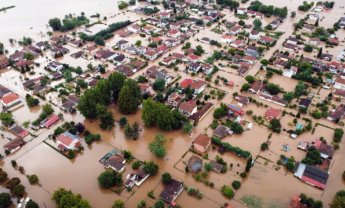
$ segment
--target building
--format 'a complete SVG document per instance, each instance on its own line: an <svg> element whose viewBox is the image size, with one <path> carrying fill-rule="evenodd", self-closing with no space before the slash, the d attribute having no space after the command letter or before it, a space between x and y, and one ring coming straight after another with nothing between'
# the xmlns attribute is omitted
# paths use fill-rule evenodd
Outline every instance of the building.
<svg viewBox="0 0 345 208"><path fill-rule="evenodd" d="M299 102L298 106L304 108L308 108L311 103L311 99L307 98L302 98Z"/></svg>
<svg viewBox="0 0 345 208"><path fill-rule="evenodd" d="M254 94L258 94L263 87L264 85L262 81L260 80L255 80L251 85L248 91Z"/></svg>
<svg viewBox="0 0 345 208"><path fill-rule="evenodd" d="M194 173L200 172L202 169L202 159L194 155L192 155L188 161L187 164L188 171Z"/></svg>
<svg viewBox="0 0 345 208"><path fill-rule="evenodd" d="M9 151L11 153L15 151L20 149L25 143L26 142L22 139L24 138L18 138L14 139L9 142L3 146L3 147L5 151Z"/></svg>
<svg viewBox="0 0 345 208"><path fill-rule="evenodd" d="M186 102L182 102L179 106L179 111L183 114L188 117L192 115L197 112L197 106L196 101L192 100Z"/></svg>
<svg viewBox="0 0 345 208"><path fill-rule="evenodd" d="M269 109L265 112L265 118L270 121L273 119L280 119L281 115L281 111L282 110L278 109L271 108Z"/></svg>
<svg viewBox="0 0 345 208"><path fill-rule="evenodd" d="M29 132L23 128L17 125L13 125L15 126L12 126L9 130L12 134L19 138L23 138L29 135Z"/></svg>
<svg viewBox="0 0 345 208"><path fill-rule="evenodd" d="M59 121L60 119L58 115L54 114L52 115L48 118L42 121L40 125L41 128L49 128Z"/></svg>
<svg viewBox="0 0 345 208"><path fill-rule="evenodd" d="M126 160L123 156L122 154L115 154L113 155L107 159L103 165L107 168L113 169L115 171L119 173L123 172L125 168Z"/></svg>
<svg viewBox="0 0 345 208"><path fill-rule="evenodd" d="M9 108L14 106L20 103L21 103L21 98L15 93L10 92L10 93L7 94L2 97L1 102L3 107L5 108Z"/></svg>
<svg viewBox="0 0 345 208"><path fill-rule="evenodd" d="M204 81L200 80L185 79L180 83L180 87L183 89L185 89L189 87L194 90L194 94L198 94L205 90L206 86L206 83Z"/></svg>
<svg viewBox="0 0 345 208"><path fill-rule="evenodd" d="M125 183L126 188L131 188L135 185L139 187L150 175L144 172L142 168L141 169L134 173L127 175L126 179L127 179Z"/></svg>
<svg viewBox="0 0 345 208"><path fill-rule="evenodd" d="M327 143L320 141L322 140L317 139L316 141L312 142L312 146L316 148L315 149L319 150L321 158L326 159L332 159L334 153L334 149L332 145L328 145Z"/></svg>
<svg viewBox="0 0 345 208"><path fill-rule="evenodd" d="M337 123L342 119L345 117L345 105L339 105L339 106L332 110L329 114L327 118L329 120Z"/></svg>
<svg viewBox="0 0 345 208"><path fill-rule="evenodd" d="M209 148L211 145L211 138L206 135L202 134L199 134L194 140L192 143L192 144L191 148L197 152L202 154L206 153Z"/></svg>
<svg viewBox="0 0 345 208"><path fill-rule="evenodd" d="M295 173L294 172L295 177L299 178L302 181L306 183L322 190L326 189L326 185L329 175L328 173L316 167L302 163L298 163L297 166Z"/></svg>
<svg viewBox="0 0 345 208"><path fill-rule="evenodd" d="M228 110L229 110L236 115L242 115L240 116L244 115L245 111L240 107L234 104L228 104L227 106Z"/></svg>
<svg viewBox="0 0 345 208"><path fill-rule="evenodd" d="M334 84L334 88L342 90L345 90L345 79L341 78L342 77L337 77L337 79L336 79Z"/></svg>
<svg viewBox="0 0 345 208"><path fill-rule="evenodd" d="M177 108L175 107L178 107L182 100L182 97L176 92L171 93L168 97L167 101L167 105Z"/></svg>
<svg viewBox="0 0 345 208"><path fill-rule="evenodd" d="M60 151L75 150L79 149L82 146L80 142L80 138L78 136L74 135L67 131L59 135L56 139L58 146L58 148Z"/></svg>
<svg viewBox="0 0 345 208"><path fill-rule="evenodd" d="M216 129L213 131L213 135L214 137L223 138L229 135L233 134L233 131L229 130L231 129L226 126L222 125L218 125Z"/></svg>
<svg viewBox="0 0 345 208"><path fill-rule="evenodd" d="M212 170L216 172L221 173L224 167L223 165L213 160L212 159L209 163L210 165Z"/></svg>
<svg viewBox="0 0 345 208"><path fill-rule="evenodd" d="M165 185L163 190L160 194L160 198L169 205L174 203L177 198L182 192L184 187L183 186L183 182L178 181L174 179L171 179L170 183Z"/></svg>
<svg viewBox="0 0 345 208"><path fill-rule="evenodd" d="M9 62L7 57L3 56L0 56L0 69L7 68L5 67L9 66Z"/></svg>

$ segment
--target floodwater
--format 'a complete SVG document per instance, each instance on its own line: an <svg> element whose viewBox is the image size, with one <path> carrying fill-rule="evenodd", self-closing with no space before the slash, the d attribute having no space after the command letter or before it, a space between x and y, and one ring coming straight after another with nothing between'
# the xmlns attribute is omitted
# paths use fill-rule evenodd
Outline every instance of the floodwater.
<svg viewBox="0 0 345 208"><path fill-rule="evenodd" d="M125 190L119 195L112 192L102 190L97 183L97 177L104 169L98 161L101 157L114 148L131 151L136 159L143 160L152 160L159 164L160 173L167 172L171 173L173 177L184 182L188 186L197 187L205 197L201 200L192 198L184 192L176 202L184 207L219 207L227 201L218 190L222 184L230 185L233 180L241 180L235 172L242 170L244 166L239 159L229 154L222 155L226 161L240 164L238 168L233 171L228 171L227 175L220 175L210 172L209 181L215 181L216 187L213 189L195 181L191 175L187 175L175 166L181 164L180 158L187 152L194 137L201 133L207 132L210 136L212 131L208 128L213 119L211 110L192 132L191 136L184 134L180 131L174 132L160 132L157 128L147 129L143 127L140 112L134 115L126 116L130 123L138 122L142 130L137 141L130 140L124 137L123 130L118 125L110 131L103 131L98 126L99 122L86 120L78 114L63 114L66 121L82 122L90 132L102 134L102 140L89 146L85 145L85 151L80 154L71 162L41 141L46 139L61 122L50 130L38 132L39 137L28 143L18 152L6 158L5 162L1 161L0 166L7 171L10 177L20 177L30 196L43 207L54 207L54 202L50 199L53 192L61 186L80 194L89 201L93 207L110 207L117 198L126 201L126 207L136 207L137 202L145 199L150 206L155 201L147 197L147 192L153 190L156 197L162 189L159 175L148 179L141 187L129 193ZM332 136L332 131L321 126L317 127L314 134L307 133L295 140L291 140L287 134L273 135L271 139L270 151L260 152L260 145L267 140L270 131L266 127L255 124L253 129L242 134L227 137L223 140L252 153L254 157L260 156L247 179L243 180L242 187L231 202L236 208L244 206L240 202L242 197L249 195L255 195L262 199L265 205L273 207L285 207L293 195L303 192L315 198L321 199L327 207L331 201L336 191L344 188L344 184L341 180L343 165L341 161L345 161L344 147L340 144L340 150L335 154L327 189L323 193L299 181L290 173L286 174L283 169L275 170L274 165L279 158L280 154L293 155L298 161L304 157L304 153L295 148L299 141L306 140L311 141L323 135L330 143ZM87 16L97 13L109 17L113 16L117 11L116 1L110 0L62 0L58 2L53 0L37 0L33 1L13 0L1 0L0 7L15 5L16 7L0 13L0 41L9 47L8 38L20 39L24 35L40 40L46 37L47 23L50 18L56 17L63 18L65 14L85 12ZM222 101L228 103L233 102L232 93L238 91L244 79L236 75L227 67L216 74L235 82L235 86L231 89L221 83L217 87L228 92ZM157 133L163 133L166 138L167 156L163 159L157 159L148 151L148 145ZM1 82L22 96L26 94L19 83L26 76L14 71L1 72ZM265 53L265 58L269 58L276 49L280 49L281 44L293 31L292 23L306 14L298 11L296 19L288 18L277 30L285 32L275 46ZM218 40L222 36L210 31L213 26L189 39L193 47L200 44L205 48L206 52L201 61L218 49L201 43L197 40L207 36ZM36 119L40 112L40 108L29 108L25 106L13 112L15 118L20 125L26 121ZM345 6L344 0L335 0L336 4L332 12L322 15L326 17L319 23L323 26L331 26L345 11L338 6ZM37 174L40 179L41 186L31 186L24 175L13 169L9 164L12 159L25 168L26 174ZM288 6L289 12L296 11L301 1L297 0L280 1L263 0L264 3L274 4L278 6ZM84 68L89 61L82 59L75 60L68 56L58 60L76 66L80 65ZM284 78L275 75L271 81L278 84L290 91L294 87ZM245 110L253 110L254 114L263 116L266 108L260 107L250 104ZM129 17L137 19L140 17L130 14L122 14L121 17L113 18L108 21L113 22ZM287 116L282 119L282 124L286 129L293 118ZM281 145L286 143L290 145L291 151L286 153L281 151ZM248 73L254 75L258 71L260 64L256 63ZM138 39L142 39L144 45L148 41L133 34L130 40L132 44ZM116 121L122 116L115 107L111 105ZM169 53L180 52L181 46L172 49ZM237 20L231 15L227 14L226 19L232 21ZM260 100L263 103L282 109L282 107ZM118 40L114 38L107 43L111 46ZM345 34L338 31L337 36L343 39ZM335 127L327 121L318 121L329 126ZM132 170L128 164L124 173L128 173ZM266 164L261 158L265 158L272 161ZM244 116L244 119L253 122L249 116ZM161 58L151 63L157 65ZM0 139L1 146L7 141ZM189 74L181 73L183 79ZM211 157L215 157L216 153L211 151ZM270 19L264 19L264 24L268 23ZM143 70L133 76L144 73ZM38 77L38 73L31 77ZM247 22L251 23L252 19Z"/></svg>

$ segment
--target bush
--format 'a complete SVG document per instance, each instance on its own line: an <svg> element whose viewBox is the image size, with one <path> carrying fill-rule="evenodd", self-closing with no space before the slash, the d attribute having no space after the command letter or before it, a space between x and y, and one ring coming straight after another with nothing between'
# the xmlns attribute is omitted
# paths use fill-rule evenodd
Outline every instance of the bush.
<svg viewBox="0 0 345 208"><path fill-rule="evenodd" d="M117 186L119 186L123 183L121 174L119 174L114 171L110 170L107 170L100 174L99 178L98 176L98 181L101 187L107 189L112 187L116 185Z"/></svg>
<svg viewBox="0 0 345 208"><path fill-rule="evenodd" d="M339 128L338 128L334 130L333 141L337 143L341 141L344 134L344 133L343 129Z"/></svg>
<svg viewBox="0 0 345 208"><path fill-rule="evenodd" d="M29 183L32 184L37 184L39 181L39 179L37 175L32 175L28 176Z"/></svg>
<svg viewBox="0 0 345 208"><path fill-rule="evenodd" d="M24 195L25 191L25 187L23 185L19 184L15 186L12 191L15 196L18 197L22 197Z"/></svg>
<svg viewBox="0 0 345 208"><path fill-rule="evenodd" d="M138 202L137 208L145 208L146 206L146 202L144 200L140 200L142 201Z"/></svg>
<svg viewBox="0 0 345 208"><path fill-rule="evenodd" d="M10 194L6 193L0 193L0 207L3 208L9 208L12 204L11 198Z"/></svg>
<svg viewBox="0 0 345 208"><path fill-rule="evenodd" d="M164 185L166 185L170 183L172 178L170 174L166 172L162 174L161 180Z"/></svg>
<svg viewBox="0 0 345 208"><path fill-rule="evenodd" d="M135 161L134 163L133 161L132 168L133 170L137 170L141 165L140 161Z"/></svg>
<svg viewBox="0 0 345 208"><path fill-rule="evenodd" d="M121 200L116 200L113 205L112 208L124 208L124 202Z"/></svg>
<svg viewBox="0 0 345 208"><path fill-rule="evenodd" d="M236 190L238 190L241 186L241 182L236 180L232 182L232 187Z"/></svg>
<svg viewBox="0 0 345 208"><path fill-rule="evenodd" d="M268 149L269 147L267 142L265 142L261 144L261 150L264 151Z"/></svg>
<svg viewBox="0 0 345 208"><path fill-rule="evenodd" d="M234 192L230 186L224 185L223 187L222 185L221 191L223 195L229 199L232 199L234 196Z"/></svg>

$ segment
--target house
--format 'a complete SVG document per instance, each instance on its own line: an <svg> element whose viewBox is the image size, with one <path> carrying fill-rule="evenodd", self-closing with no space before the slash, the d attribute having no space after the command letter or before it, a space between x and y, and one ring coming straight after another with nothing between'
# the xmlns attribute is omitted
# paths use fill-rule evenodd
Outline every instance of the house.
<svg viewBox="0 0 345 208"><path fill-rule="evenodd" d="M172 76L170 75L168 71L164 70L161 70L157 72L156 75L156 80L160 79L165 81L165 84L166 86L170 84L172 80Z"/></svg>
<svg viewBox="0 0 345 208"><path fill-rule="evenodd" d="M9 62L8 58L4 56L0 56L0 69L7 68L5 67L9 66Z"/></svg>
<svg viewBox="0 0 345 208"><path fill-rule="evenodd" d="M17 125L13 125L15 126L12 126L9 130L12 134L16 136L16 137L23 138L29 135L29 132L23 128Z"/></svg>
<svg viewBox="0 0 345 208"><path fill-rule="evenodd" d="M163 190L160 194L160 198L165 202L170 205L170 204L174 203L174 202L177 198L182 192L184 187L183 184L183 182L180 182L174 179L171 179L170 183L165 185Z"/></svg>
<svg viewBox="0 0 345 208"><path fill-rule="evenodd" d="M241 107L244 107L249 104L250 100L249 101L249 97L244 96L240 95L236 95L235 98L236 101L238 101L238 105Z"/></svg>
<svg viewBox="0 0 345 208"><path fill-rule="evenodd" d="M114 154L107 159L103 164L105 167L106 168L112 169L116 172L120 173L124 171L126 162L126 160L123 156L122 154L116 153L118 154Z"/></svg>
<svg viewBox="0 0 345 208"><path fill-rule="evenodd" d="M51 55L54 57L60 57L68 53L69 51L70 50L66 48L58 45L54 46L51 49Z"/></svg>
<svg viewBox="0 0 345 208"><path fill-rule="evenodd" d="M297 45L298 43L298 39L294 37L290 36L289 36L286 41L286 43L293 45Z"/></svg>
<svg viewBox="0 0 345 208"><path fill-rule="evenodd" d="M197 73L201 70L202 66L201 63L197 62L190 62L188 66L188 70L192 72Z"/></svg>
<svg viewBox="0 0 345 208"><path fill-rule="evenodd" d="M20 60L16 62L15 65L16 67L24 69L22 68L26 68L31 66L35 63L31 60Z"/></svg>
<svg viewBox="0 0 345 208"><path fill-rule="evenodd" d="M304 108L308 108L311 103L311 99L307 98L304 98L300 99L298 106Z"/></svg>
<svg viewBox="0 0 345 208"><path fill-rule="evenodd" d="M156 60L159 54L156 49L149 49L145 51L144 56L146 58L151 61L155 60L155 58Z"/></svg>
<svg viewBox="0 0 345 208"><path fill-rule="evenodd" d="M345 27L345 16L341 17L339 24L341 27Z"/></svg>
<svg viewBox="0 0 345 208"><path fill-rule="evenodd" d="M15 93L9 92L11 93L8 93L2 97L1 102L2 106L5 108L9 108L18 104L21 103L21 98Z"/></svg>
<svg viewBox="0 0 345 208"><path fill-rule="evenodd" d="M234 41L234 37L233 36L225 35L223 36L222 37L221 42L229 44L233 42Z"/></svg>
<svg viewBox="0 0 345 208"><path fill-rule="evenodd" d="M174 108L178 107L181 102L183 98L176 92L171 93L168 97L167 101L167 105L174 107Z"/></svg>
<svg viewBox="0 0 345 208"><path fill-rule="evenodd" d="M192 155L188 161L187 164L188 171L192 173L196 173L202 170L202 159L194 155Z"/></svg>
<svg viewBox="0 0 345 208"><path fill-rule="evenodd" d="M269 109L265 112L265 118L270 121L274 119L280 119L281 115L281 111L282 110L278 109L271 108Z"/></svg>
<svg viewBox="0 0 345 208"><path fill-rule="evenodd" d="M113 57L114 64L118 65L122 63L126 60L126 58L124 54L119 54L118 52L114 58Z"/></svg>
<svg viewBox="0 0 345 208"><path fill-rule="evenodd" d="M224 168L224 165L221 164L213 160L212 159L209 163L211 167L211 171L212 170L216 172L221 173Z"/></svg>
<svg viewBox="0 0 345 208"><path fill-rule="evenodd" d="M78 136L74 135L67 131L59 135L56 139L58 145L58 149L61 151L73 150L77 150L82 146L80 142L80 138Z"/></svg>
<svg viewBox="0 0 345 208"><path fill-rule="evenodd" d="M5 95L11 92L9 89L5 87L0 84L0 98L4 97Z"/></svg>
<svg viewBox="0 0 345 208"><path fill-rule="evenodd" d="M318 139L313 142L312 141L312 146L316 148L315 149L319 150L321 158L326 159L332 159L334 153L334 149L332 145L328 145L328 144Z"/></svg>
<svg viewBox="0 0 345 208"><path fill-rule="evenodd" d="M342 119L345 117L345 105L341 104L330 112L327 118L329 120L337 123Z"/></svg>
<svg viewBox="0 0 345 208"><path fill-rule="evenodd" d="M121 40L117 42L115 46L117 47L115 48L118 48L122 50L125 50L128 46L129 48L129 42L126 40Z"/></svg>
<svg viewBox="0 0 345 208"><path fill-rule="evenodd" d="M202 154L206 153L209 148L211 145L211 138L206 135L202 134L200 134L193 140L191 148L197 152Z"/></svg>
<svg viewBox="0 0 345 208"><path fill-rule="evenodd" d="M42 129L43 128L49 128L59 121L60 120L59 116L58 116L55 114L52 115L48 118L42 121L40 125Z"/></svg>
<svg viewBox="0 0 345 208"><path fill-rule="evenodd" d="M228 104L227 106L228 110L229 110L236 115L242 115L240 116L244 115L245 112L244 109L243 109L240 107L234 104Z"/></svg>
<svg viewBox="0 0 345 208"><path fill-rule="evenodd" d="M200 80L185 79L180 83L180 87L183 89L185 89L189 87L194 90L194 94L198 94L205 90L206 86L206 83L204 81Z"/></svg>
<svg viewBox="0 0 345 208"><path fill-rule="evenodd" d="M197 106L196 101L192 100L184 102L182 102L179 106L179 111L183 114L188 117L192 115L197 112Z"/></svg>
<svg viewBox="0 0 345 208"><path fill-rule="evenodd" d="M180 31L177 29L172 29L168 31L167 34L168 37L176 38L180 35Z"/></svg>
<svg viewBox="0 0 345 208"><path fill-rule="evenodd" d="M249 39L251 40L255 40L255 41L259 39L260 37L260 32L255 30L252 30L249 35Z"/></svg>
<svg viewBox="0 0 345 208"><path fill-rule="evenodd" d="M277 29L280 23L278 20L273 20L269 25L271 26L272 30L273 30Z"/></svg>
<svg viewBox="0 0 345 208"><path fill-rule="evenodd" d="M207 102L205 104L201 106L200 110L199 110L191 116L189 117L193 122L197 122L204 118L209 111L214 107L213 103Z"/></svg>
<svg viewBox="0 0 345 208"><path fill-rule="evenodd" d="M247 9L242 7L241 8L237 8L237 14L240 15L246 15L247 13Z"/></svg>
<svg viewBox="0 0 345 208"><path fill-rule="evenodd" d="M255 80L251 85L249 89L249 93L250 92L254 94L258 94L263 87L264 83L263 85L263 81L259 80Z"/></svg>
<svg viewBox="0 0 345 208"><path fill-rule="evenodd" d="M162 54L167 52L169 49L169 47L165 45L160 45L156 48L156 52L157 51L159 55L163 55Z"/></svg>
<svg viewBox="0 0 345 208"><path fill-rule="evenodd" d="M145 172L142 168L141 169L134 173L129 174L126 178L128 180L125 183L126 188L131 188L135 185L139 187L150 175L146 173Z"/></svg>
<svg viewBox="0 0 345 208"><path fill-rule="evenodd" d="M108 49L104 50L105 49L101 49L97 51L95 55L95 58L103 60L111 60L117 55L114 52Z"/></svg>
<svg viewBox="0 0 345 208"><path fill-rule="evenodd" d="M22 137L21 139L20 137L15 139L14 139L7 143L3 146L4 149L7 153L7 151L11 153L15 151L20 149L26 142L25 142Z"/></svg>
<svg viewBox="0 0 345 208"><path fill-rule="evenodd" d="M129 31L133 33L139 33L141 28L138 24L132 24L128 26L127 29Z"/></svg>
<svg viewBox="0 0 345 208"><path fill-rule="evenodd" d="M263 36L259 38L258 42L264 45L268 45L272 46L275 42L276 40L268 36Z"/></svg>
<svg viewBox="0 0 345 208"><path fill-rule="evenodd" d="M148 35L150 35L154 32L155 28L151 26L144 26L142 29L142 31Z"/></svg>
<svg viewBox="0 0 345 208"><path fill-rule="evenodd" d="M51 61L46 67L47 69L54 72L62 70L64 67L64 65L60 63L55 61Z"/></svg>
<svg viewBox="0 0 345 208"><path fill-rule="evenodd" d="M213 132L213 135L214 137L223 138L229 135L233 134L233 131L229 130L231 129L229 128L228 127L223 125L219 125Z"/></svg>
<svg viewBox="0 0 345 208"><path fill-rule="evenodd" d="M213 66L209 64L202 64L202 70L205 75L210 75L213 71Z"/></svg>
<svg viewBox="0 0 345 208"><path fill-rule="evenodd" d="M8 57L13 61L16 62L20 60L23 60L24 58L24 56L26 52L22 51L18 51L13 54Z"/></svg>
<svg viewBox="0 0 345 208"><path fill-rule="evenodd" d="M318 46L320 43L320 39L318 38L310 38L309 41L309 45L314 46Z"/></svg>
<svg viewBox="0 0 345 208"><path fill-rule="evenodd" d="M175 63L176 62L176 58L174 56L171 56L164 58L162 62L161 63L166 66L168 66Z"/></svg>
<svg viewBox="0 0 345 208"><path fill-rule="evenodd" d="M336 89L345 90L345 79L344 79L341 77L337 77L334 84L334 88Z"/></svg>
<svg viewBox="0 0 345 208"><path fill-rule="evenodd" d="M234 28L233 26L229 32L231 35L236 35L242 31L242 27L240 26L234 26Z"/></svg>
<svg viewBox="0 0 345 208"><path fill-rule="evenodd" d="M244 47L245 44L243 40L240 40L238 39L236 40L230 44L231 47L239 49L238 48Z"/></svg>
<svg viewBox="0 0 345 208"><path fill-rule="evenodd" d="M75 112L77 106L80 100L80 98L74 95L70 95L66 98L68 99L64 102L63 101L62 107L67 111L71 112Z"/></svg>
<svg viewBox="0 0 345 208"><path fill-rule="evenodd" d="M297 163L297 167L295 172L294 175L302 181L306 183L322 190L323 190L326 188L326 184L329 176L328 172L326 172L314 166L309 165L302 163Z"/></svg>

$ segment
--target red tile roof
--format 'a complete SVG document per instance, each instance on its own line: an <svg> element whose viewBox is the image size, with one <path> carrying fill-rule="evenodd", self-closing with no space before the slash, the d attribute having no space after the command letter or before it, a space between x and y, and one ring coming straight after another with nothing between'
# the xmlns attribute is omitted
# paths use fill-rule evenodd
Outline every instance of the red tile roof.
<svg viewBox="0 0 345 208"><path fill-rule="evenodd" d="M9 93L2 98L2 102L7 105L8 104L21 98L16 94L14 93Z"/></svg>

